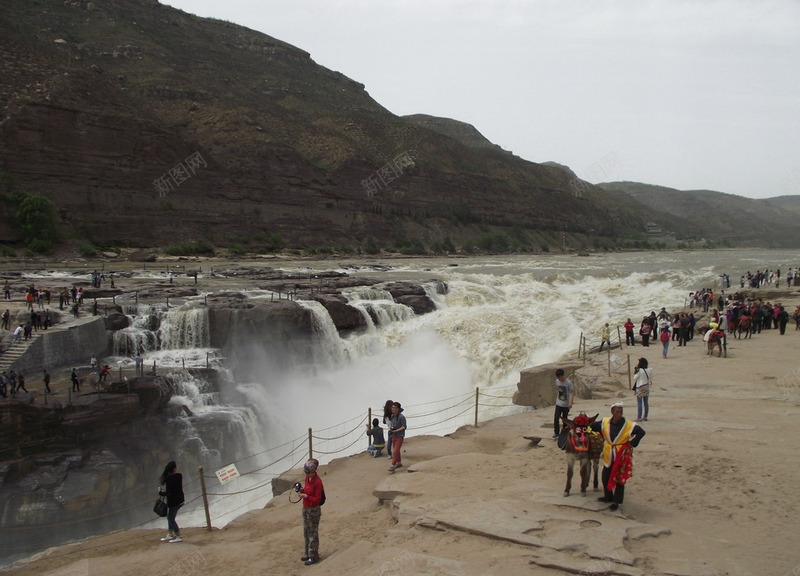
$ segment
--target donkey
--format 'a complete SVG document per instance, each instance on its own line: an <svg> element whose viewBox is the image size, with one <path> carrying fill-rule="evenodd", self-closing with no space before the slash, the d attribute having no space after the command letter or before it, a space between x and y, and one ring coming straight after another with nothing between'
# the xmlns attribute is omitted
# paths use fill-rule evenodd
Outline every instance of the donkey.
<svg viewBox="0 0 800 576"><path fill-rule="evenodd" d="M567 481L564 496L569 496L574 472L574 464L577 459L580 467L581 485L581 493L585 497L590 478L590 466L594 469L593 487L594 491L598 491L598 471L599 459L603 449L604 441L600 435L591 431L589 425L595 421L599 414L590 418L582 412L573 420L562 417L562 421L567 432L566 441L563 448L566 452L567 466Z"/></svg>
<svg viewBox="0 0 800 576"><path fill-rule="evenodd" d="M723 356L727 357L727 341L725 332L720 330L714 330L707 342L707 355L713 355L714 347L718 348L718 357Z"/></svg>
<svg viewBox="0 0 800 576"><path fill-rule="evenodd" d="M732 327L732 332L735 338L750 338L752 334L752 328L751 317L746 315L741 315L737 320ZM741 334L744 333L744 336Z"/></svg>

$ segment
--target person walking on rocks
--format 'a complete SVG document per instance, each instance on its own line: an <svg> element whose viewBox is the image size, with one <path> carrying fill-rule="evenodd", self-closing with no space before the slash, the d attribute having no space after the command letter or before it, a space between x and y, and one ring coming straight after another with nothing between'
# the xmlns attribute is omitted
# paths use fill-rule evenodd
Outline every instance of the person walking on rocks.
<svg viewBox="0 0 800 576"><path fill-rule="evenodd" d="M667 358L670 342L670 332L669 327L665 326L664 328L660 330L659 337L662 344L662 357L666 359Z"/></svg>
<svg viewBox="0 0 800 576"><path fill-rule="evenodd" d="M785 333L786 326L789 320L789 314L785 310L784 306L779 306L779 312L777 317L779 325L779 331L780 335L784 335Z"/></svg>
<svg viewBox="0 0 800 576"><path fill-rule="evenodd" d="M77 369L73 368L71 373L72 391L75 392L79 392L80 390L80 381L78 377Z"/></svg>
<svg viewBox="0 0 800 576"><path fill-rule="evenodd" d="M104 365L102 369L100 370L98 380L98 386L105 383L108 375L110 372L110 368L108 365Z"/></svg>
<svg viewBox="0 0 800 576"><path fill-rule="evenodd" d="M183 541L180 535L180 529L176 521L176 516L179 510L183 505L185 500L182 485L182 474L178 472L176 461L170 461L166 466L160 478L160 485L159 496L166 497L168 510L167 518L168 528L168 534L160 540L163 542L179 543Z"/></svg>
<svg viewBox="0 0 800 576"><path fill-rule="evenodd" d="M610 509L616 511L623 502L625 485L628 479L632 476L633 448L637 446L646 433L639 425L623 418L623 406L621 402L611 405L611 417L604 418L599 422L594 422L590 426L593 431L601 434L604 441L604 446L601 458L604 466L602 476L604 495L598 501L611 504Z"/></svg>
<svg viewBox="0 0 800 576"><path fill-rule="evenodd" d="M611 347L610 336L610 328L608 323L604 323L606 324L601 328L601 343L599 351L602 352L604 344L608 344L609 348Z"/></svg>
<svg viewBox="0 0 800 576"><path fill-rule="evenodd" d="M143 358L137 353L133 358L135 365L135 372L137 377L144 375L143 362Z"/></svg>
<svg viewBox="0 0 800 576"><path fill-rule="evenodd" d="M23 325L21 323L14 331L14 335L12 340L12 344L16 343L20 341L24 331Z"/></svg>
<svg viewBox="0 0 800 576"><path fill-rule="evenodd" d="M319 537L318 530L321 517L321 506L325 499L323 483L317 472L319 464L318 460L311 458L305 462L303 469L305 474L304 486L300 489L299 493L303 500L302 516L305 545L305 551L300 560L306 565L311 565L319 562Z"/></svg>
<svg viewBox="0 0 800 576"><path fill-rule="evenodd" d="M21 372L17 374L17 391L24 391L25 393L29 393L25 386L25 380L24 376Z"/></svg>
<svg viewBox="0 0 800 576"><path fill-rule="evenodd" d="M4 283L4 299L6 300L10 300L10 288L11 290L10 284L8 280L7 279Z"/></svg>
<svg viewBox="0 0 800 576"><path fill-rule="evenodd" d="M45 385L45 389L46 393L52 393L50 386L51 376L49 372L45 369L43 372L43 380Z"/></svg>
<svg viewBox="0 0 800 576"><path fill-rule="evenodd" d="M9 309L6 309L2 314L2 329L5 330L9 330L10 326L10 313Z"/></svg>
<svg viewBox="0 0 800 576"><path fill-rule="evenodd" d="M560 368L556 370L556 379L555 384L557 393L556 396L554 416L554 432L553 439L557 439L559 435L562 418L566 419L573 404L574 396L574 388L572 382L566 378L564 370Z"/></svg>
<svg viewBox="0 0 800 576"><path fill-rule="evenodd" d="M403 466L402 461L401 450L407 426L405 416L402 414L403 410L400 402L393 402L391 410L392 414L389 431L392 439L392 464L388 471L393 472L398 468Z"/></svg>

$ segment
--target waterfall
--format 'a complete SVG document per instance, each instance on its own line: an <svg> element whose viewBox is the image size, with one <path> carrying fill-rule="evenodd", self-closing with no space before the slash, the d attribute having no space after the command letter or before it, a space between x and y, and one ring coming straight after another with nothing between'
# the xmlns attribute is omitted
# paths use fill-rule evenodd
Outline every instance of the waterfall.
<svg viewBox="0 0 800 576"><path fill-rule="evenodd" d="M198 379L195 375L190 372L179 371L166 374L165 377L174 386L174 392L171 402L185 405L194 413L198 413L204 410L208 407L218 403L218 396L211 383L204 379Z"/></svg>
<svg viewBox="0 0 800 576"><path fill-rule="evenodd" d="M158 349L158 342L157 329L166 310L165 305L141 305L134 307L129 307L128 316L131 325L113 333L113 351L115 356L125 356L142 355L149 351Z"/></svg>
<svg viewBox="0 0 800 576"><path fill-rule="evenodd" d="M171 309L162 319L159 332L161 349L203 348L209 346L209 324L208 309L204 307L187 308L183 306L176 309Z"/></svg>
<svg viewBox="0 0 800 576"><path fill-rule="evenodd" d="M384 290L372 288L359 288L342 293L348 300L348 304L361 312L365 319L369 330L373 330L378 326L384 326L393 322L406 321L415 316L413 310L408 306L395 302L390 292Z"/></svg>
<svg viewBox="0 0 800 576"><path fill-rule="evenodd" d="M129 315L131 323L129 327L116 331L113 335L113 351L115 356L125 356L140 355L157 350L208 348L210 330L209 332L208 308L197 306L192 308L189 304L175 308L168 308L164 305L158 306L143 305L135 309L135 314Z"/></svg>
<svg viewBox="0 0 800 576"><path fill-rule="evenodd" d="M314 363L324 366L333 366L343 363L349 356L349 352L339 334L328 312L320 302L299 300L297 303L302 307L310 311L312 315L312 325L316 341L312 351L314 358Z"/></svg>

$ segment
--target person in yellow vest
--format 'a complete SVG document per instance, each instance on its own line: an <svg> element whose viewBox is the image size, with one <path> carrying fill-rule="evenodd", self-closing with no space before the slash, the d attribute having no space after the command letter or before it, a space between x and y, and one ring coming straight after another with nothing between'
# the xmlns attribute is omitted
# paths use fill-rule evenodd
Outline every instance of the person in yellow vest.
<svg viewBox="0 0 800 576"><path fill-rule="evenodd" d="M597 499L601 502L611 503L610 510L617 510L623 501L625 484L632 475L633 454L632 449L637 446L646 433L639 425L623 418L623 406L620 402L611 405L611 416L603 419L590 425L593 431L601 434L604 440L604 448L601 456L604 466L602 477L604 496Z"/></svg>

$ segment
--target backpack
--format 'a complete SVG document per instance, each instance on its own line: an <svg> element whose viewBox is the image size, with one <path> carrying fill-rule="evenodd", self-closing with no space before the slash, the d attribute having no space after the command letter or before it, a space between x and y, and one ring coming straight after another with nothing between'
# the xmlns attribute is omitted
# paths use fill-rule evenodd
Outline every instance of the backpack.
<svg viewBox="0 0 800 576"><path fill-rule="evenodd" d="M320 502L320 504L318 505L322 506L326 501L326 496L325 491L323 486Z"/></svg>
<svg viewBox="0 0 800 576"><path fill-rule="evenodd" d="M667 331L662 331L660 337L661 342L669 342L670 338L670 333Z"/></svg>

